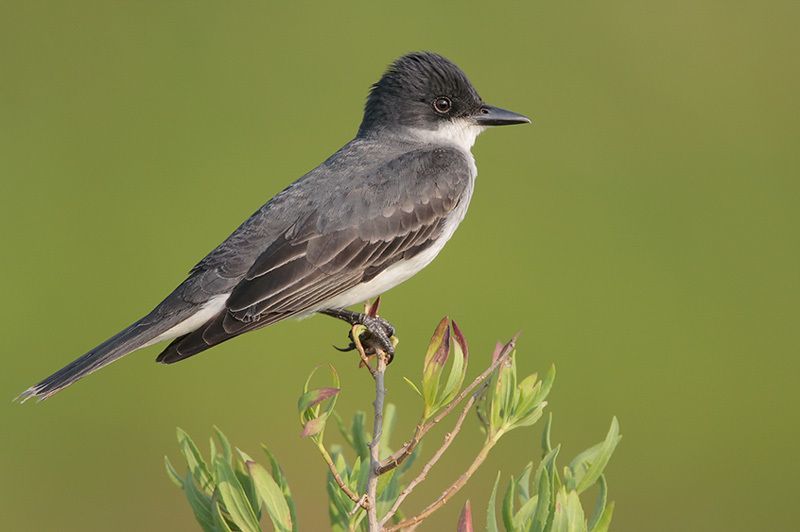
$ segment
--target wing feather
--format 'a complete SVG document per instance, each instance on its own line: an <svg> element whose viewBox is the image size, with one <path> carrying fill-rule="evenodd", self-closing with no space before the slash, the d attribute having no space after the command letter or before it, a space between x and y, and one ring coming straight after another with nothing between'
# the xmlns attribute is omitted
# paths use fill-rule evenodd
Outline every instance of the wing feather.
<svg viewBox="0 0 800 532"><path fill-rule="evenodd" d="M468 163L462 153L454 149L439 148L407 153L405 161L394 160L380 170L399 175L377 175L363 180L361 186L332 199L335 204L296 221L263 251L233 290L223 311L197 330L174 341L159 357L159 361L168 363L180 360L245 332L294 316L318 309L325 302L374 277L397 261L412 258L432 245L441 234L449 215L466 195L471 177Z"/></svg>

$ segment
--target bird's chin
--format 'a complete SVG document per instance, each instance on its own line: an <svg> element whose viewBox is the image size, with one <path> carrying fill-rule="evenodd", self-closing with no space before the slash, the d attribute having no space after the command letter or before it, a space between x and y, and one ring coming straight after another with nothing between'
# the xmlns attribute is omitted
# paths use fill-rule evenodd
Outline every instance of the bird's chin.
<svg viewBox="0 0 800 532"><path fill-rule="evenodd" d="M486 128L472 120L467 118L460 118L442 124L436 129L421 129L415 128L411 130L412 134L421 141L428 143L450 145L454 146L466 151L469 151L474 144L476 139Z"/></svg>

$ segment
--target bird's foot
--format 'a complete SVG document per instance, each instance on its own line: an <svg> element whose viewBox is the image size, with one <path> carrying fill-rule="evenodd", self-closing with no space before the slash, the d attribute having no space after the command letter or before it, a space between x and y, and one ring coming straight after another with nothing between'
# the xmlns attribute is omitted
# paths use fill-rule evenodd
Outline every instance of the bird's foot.
<svg viewBox="0 0 800 532"><path fill-rule="evenodd" d="M352 326L361 325L365 330L359 334L358 340L367 356L374 356L380 351L386 355L387 363L391 363L394 356L396 339L395 334L395 328L386 320L376 315L377 305L373 304L371 308L368 308L366 313L360 313L342 309L330 309L322 310L321 313L343 320ZM337 350L345 352L355 350L357 346L353 335L353 327L348 334L350 342L347 347L341 348L334 346Z"/></svg>

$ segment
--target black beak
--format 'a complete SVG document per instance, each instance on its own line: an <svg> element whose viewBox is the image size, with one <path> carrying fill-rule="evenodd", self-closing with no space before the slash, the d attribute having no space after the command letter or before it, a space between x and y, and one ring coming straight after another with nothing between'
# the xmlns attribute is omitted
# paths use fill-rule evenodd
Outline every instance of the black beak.
<svg viewBox="0 0 800 532"><path fill-rule="evenodd" d="M523 115L515 113L511 111L488 105L483 105L474 117L477 124L484 126L495 126L531 123L530 119Z"/></svg>

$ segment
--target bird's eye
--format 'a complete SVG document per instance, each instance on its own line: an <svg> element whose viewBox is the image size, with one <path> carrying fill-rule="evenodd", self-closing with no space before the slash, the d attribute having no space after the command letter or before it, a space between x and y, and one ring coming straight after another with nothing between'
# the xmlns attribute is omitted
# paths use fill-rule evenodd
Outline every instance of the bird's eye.
<svg viewBox="0 0 800 532"><path fill-rule="evenodd" d="M445 114L449 113L452 107L452 101L447 97L441 96L443 97L438 97L433 101L433 106L436 112L441 114Z"/></svg>

